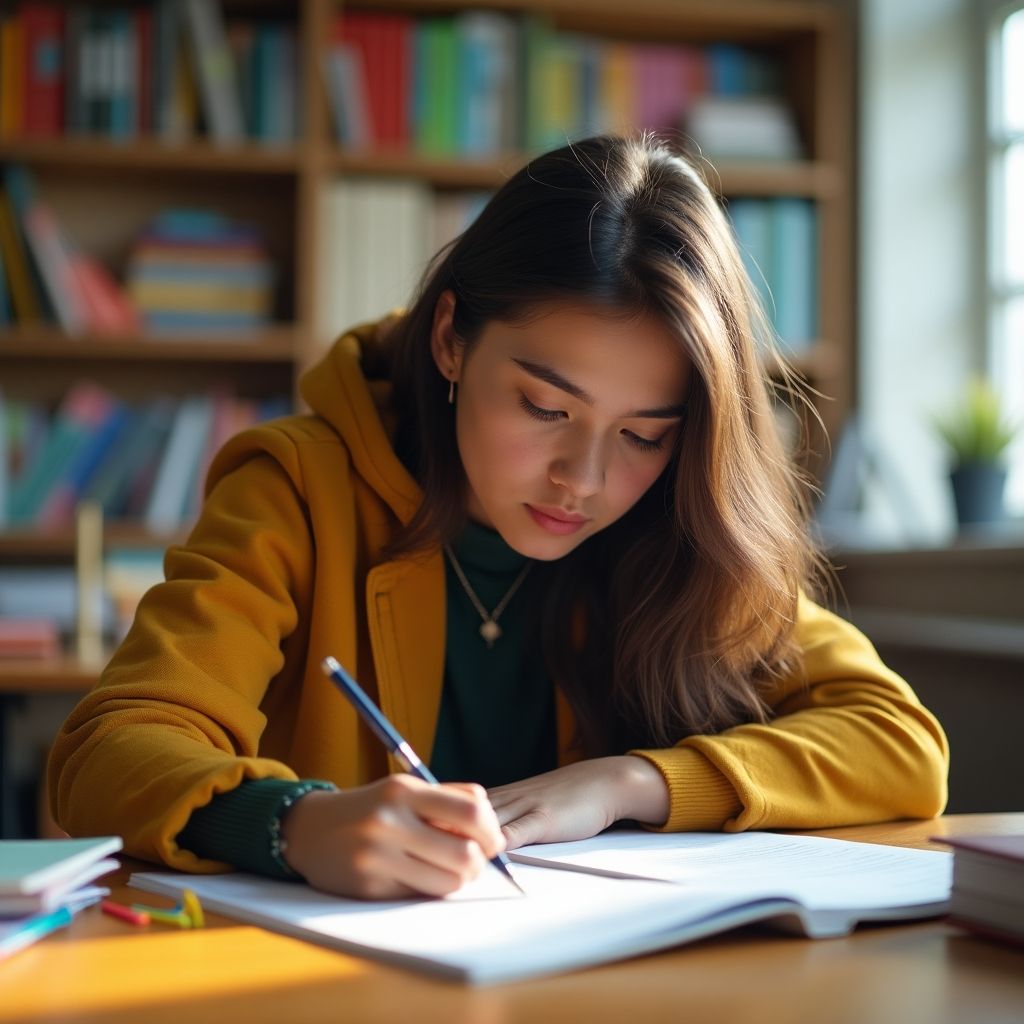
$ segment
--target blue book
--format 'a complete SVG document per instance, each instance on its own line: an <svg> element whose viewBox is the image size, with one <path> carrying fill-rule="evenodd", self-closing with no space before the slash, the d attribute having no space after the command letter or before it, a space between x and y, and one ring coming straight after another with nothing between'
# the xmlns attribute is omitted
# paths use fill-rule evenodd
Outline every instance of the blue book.
<svg viewBox="0 0 1024 1024"><path fill-rule="evenodd" d="M212 424L213 400L207 395L191 395L184 398L178 408L146 507L145 520L147 527L155 532L167 532L178 528L183 524L188 503L207 443Z"/></svg>
<svg viewBox="0 0 1024 1024"><path fill-rule="evenodd" d="M109 133L112 138L120 140L128 139L135 135L138 86L135 80L137 63L136 56L136 41L130 13L126 11L114 11L109 14L108 53L112 54L110 74Z"/></svg>
<svg viewBox="0 0 1024 1024"><path fill-rule="evenodd" d="M0 326L6 326L13 323L13 317L10 299L7 284L6 272L4 268L3 253L2 245L0 248Z"/></svg>
<svg viewBox="0 0 1024 1024"><path fill-rule="evenodd" d="M11 446L9 434L9 414L2 390L0 390L0 528L6 527L8 518L9 492L11 456Z"/></svg>
<svg viewBox="0 0 1024 1024"><path fill-rule="evenodd" d="M709 46L706 51L710 73L710 92L715 95L726 96L742 96L747 94L748 90L747 58L745 52L739 47L732 44L721 43Z"/></svg>
<svg viewBox="0 0 1024 1024"><path fill-rule="evenodd" d="M768 200L756 198L736 198L729 201L727 211L733 226L738 248L746 270L761 299L763 307L769 319L774 320L773 280L774 274L771 213Z"/></svg>
<svg viewBox="0 0 1024 1024"><path fill-rule="evenodd" d="M818 267L816 210L810 200L786 197L772 200L772 262L776 309L775 328L784 346L794 352L805 351L816 339L818 331L817 319Z"/></svg>

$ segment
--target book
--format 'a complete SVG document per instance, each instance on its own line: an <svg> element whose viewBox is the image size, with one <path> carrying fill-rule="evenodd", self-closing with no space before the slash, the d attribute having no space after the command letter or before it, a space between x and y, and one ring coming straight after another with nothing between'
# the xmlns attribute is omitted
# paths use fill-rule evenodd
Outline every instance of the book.
<svg viewBox="0 0 1024 1024"><path fill-rule="evenodd" d="M207 395L187 395L178 407L148 500L144 517L147 528L156 533L172 531L182 525L186 517L188 496L198 471L211 424L213 407L212 398Z"/></svg>
<svg viewBox="0 0 1024 1024"><path fill-rule="evenodd" d="M12 525L33 523L45 507L52 492L65 480L81 455L90 445L93 432L116 407L116 399L103 388L87 380L75 382L64 398L56 413L43 445L11 483L9 514Z"/></svg>
<svg viewBox="0 0 1024 1024"><path fill-rule="evenodd" d="M818 249L816 210L811 200L795 197L778 197L770 204L772 253L769 262L775 301L775 328L785 347L792 352L806 351L817 336Z"/></svg>
<svg viewBox="0 0 1024 1024"><path fill-rule="evenodd" d="M701 154L711 159L767 160L784 161L802 159L804 154L793 111L778 98L766 96L706 95L697 98L686 112L684 127L690 143Z"/></svg>
<svg viewBox="0 0 1024 1024"><path fill-rule="evenodd" d="M19 227L11 200L4 188L0 186L0 252L2 252L10 291L13 319L20 324L31 324L39 321L42 317L39 299L34 284L29 254Z"/></svg>
<svg viewBox="0 0 1024 1024"><path fill-rule="evenodd" d="M942 837L941 841L953 846L953 876L950 909L951 920L956 924L984 935L1024 945L1024 835L998 836L979 835L951 838Z"/></svg>
<svg viewBox="0 0 1024 1024"><path fill-rule="evenodd" d="M0 659L53 659L60 655L60 636L58 626L53 618L29 618L0 616Z"/></svg>
<svg viewBox="0 0 1024 1024"><path fill-rule="evenodd" d="M24 128L26 135L37 137L55 137L60 135L63 127L63 99L64 93L62 52L64 29L64 12L61 6L53 3L21 4L21 13L24 35L25 80L24 85Z"/></svg>
<svg viewBox="0 0 1024 1024"><path fill-rule="evenodd" d="M191 42L206 123L212 140L217 144L237 143L245 139L245 129L241 107L241 98L233 55L228 45L222 10L216 0L186 0L184 7L186 23Z"/></svg>
<svg viewBox="0 0 1024 1024"><path fill-rule="evenodd" d="M448 898L367 902L326 895L306 886L243 874L207 876L144 872L131 875L130 886L175 897L186 887L193 889L207 909L317 943L469 983L486 984L577 969L674 946L755 922L770 922L813 938L843 936L860 922L906 920L942 915L948 907L952 855L819 838L761 833L668 835L623 829L580 842L529 847L510 853L515 877L527 894L518 896L498 873L488 871Z"/></svg>
<svg viewBox="0 0 1024 1024"><path fill-rule="evenodd" d="M7 918L51 911L74 899L75 893L118 866L109 856L122 848L122 840L116 836L90 838L49 840L0 840L0 917Z"/></svg>

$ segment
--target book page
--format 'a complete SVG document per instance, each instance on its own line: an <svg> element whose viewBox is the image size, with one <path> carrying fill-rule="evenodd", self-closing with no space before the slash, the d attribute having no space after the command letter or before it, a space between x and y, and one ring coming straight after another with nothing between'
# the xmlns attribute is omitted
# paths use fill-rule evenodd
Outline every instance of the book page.
<svg viewBox="0 0 1024 1024"><path fill-rule="evenodd" d="M519 896L497 872L486 871L484 877L448 898L379 902L337 898L303 885L242 874L211 876L151 873L133 874L131 886L176 897L185 886L195 892L206 909L301 938L477 982L504 980L593 964L676 943L774 913L777 907L743 907L741 921L734 918L732 896L720 892L705 894L684 891L663 882L611 879L590 874L513 865L513 873L527 894Z"/></svg>
<svg viewBox="0 0 1024 1024"><path fill-rule="evenodd" d="M784 896L798 901L810 909L847 909L855 911L931 904L948 900L951 880L951 855L944 851L922 851L826 838L753 832L734 834L704 833L659 834L642 831L611 831L585 841L531 846L508 853L513 861L524 863L554 863L621 876L666 880L696 892L721 891L740 899L755 895Z"/></svg>

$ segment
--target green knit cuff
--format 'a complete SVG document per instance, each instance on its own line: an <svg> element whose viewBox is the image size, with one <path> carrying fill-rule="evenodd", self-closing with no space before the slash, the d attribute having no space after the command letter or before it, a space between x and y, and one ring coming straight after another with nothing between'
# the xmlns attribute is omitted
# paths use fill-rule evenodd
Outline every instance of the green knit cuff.
<svg viewBox="0 0 1024 1024"><path fill-rule="evenodd" d="M225 862L238 869L278 879L295 879L300 877L284 860L284 844L281 835L282 822L292 805L309 791L335 789L331 783L315 780L260 779L245 781L233 790L215 795L208 804L193 811L186 826L177 837L178 844L200 857Z"/></svg>

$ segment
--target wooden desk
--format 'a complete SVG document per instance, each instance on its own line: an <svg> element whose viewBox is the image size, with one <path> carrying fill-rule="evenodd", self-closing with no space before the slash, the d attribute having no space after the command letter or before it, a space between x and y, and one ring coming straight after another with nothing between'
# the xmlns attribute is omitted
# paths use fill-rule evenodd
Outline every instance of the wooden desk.
<svg viewBox="0 0 1024 1024"><path fill-rule="evenodd" d="M301 1021L484 1024L671 1021L827 1024L992 1024L1024 1021L1024 950L987 942L939 921L906 925L864 927L847 939L811 941L750 928L660 954L561 976L477 990L376 964L213 916L207 929L188 933L159 926L137 930L89 909L68 929L0 964L0 1020L162 1024L290 1024ZM929 836L991 831L1024 833L1023 814L954 816L939 820L833 830L822 835L924 848ZM114 895L128 901L141 897L125 887L123 870Z"/></svg>

